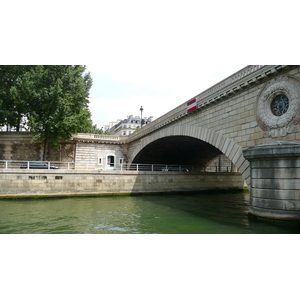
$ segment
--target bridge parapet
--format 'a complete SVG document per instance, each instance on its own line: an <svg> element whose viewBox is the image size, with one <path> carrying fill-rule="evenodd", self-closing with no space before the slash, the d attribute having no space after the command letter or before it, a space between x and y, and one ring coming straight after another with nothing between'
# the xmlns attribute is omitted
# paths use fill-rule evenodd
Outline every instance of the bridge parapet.
<svg viewBox="0 0 300 300"><path fill-rule="evenodd" d="M197 96L199 100L211 95L212 94L219 91L224 88L237 81L242 79L265 66L261 65L251 65L244 68L230 76L218 83L214 85L210 88L201 93Z"/></svg>
<svg viewBox="0 0 300 300"><path fill-rule="evenodd" d="M202 109L217 103L221 100L223 100L234 94L244 91L248 87L252 86L256 83L260 83L263 79L288 67L287 65L276 65L272 66L266 65L251 65L244 68L230 76L208 89L194 97L188 100L174 109L155 120L141 129L128 136L126 142L128 143L141 138L171 123L175 122L184 117L190 115L187 111L187 102L195 98L197 102L197 109Z"/></svg>

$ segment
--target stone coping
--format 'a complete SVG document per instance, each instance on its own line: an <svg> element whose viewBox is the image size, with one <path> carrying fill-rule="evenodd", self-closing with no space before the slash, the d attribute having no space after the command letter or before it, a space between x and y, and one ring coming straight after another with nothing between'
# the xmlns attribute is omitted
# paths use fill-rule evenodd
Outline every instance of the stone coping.
<svg viewBox="0 0 300 300"><path fill-rule="evenodd" d="M300 143L284 141L277 141L275 142L251 147L243 151L244 156L247 160L264 159L270 158L274 159L278 159L284 157L300 157Z"/></svg>
<svg viewBox="0 0 300 300"><path fill-rule="evenodd" d="M30 169L26 170L22 169L0 169L0 175L11 174L24 174L24 175L28 174L32 175L33 174L72 174L76 175L78 174L83 175L81 174L94 175L152 175L183 175L187 176L192 175L202 175L217 176L221 174L225 176L230 176L234 175L236 176L240 176L240 173L236 172L210 172L196 171L186 172L174 171L170 172L156 171L121 171L91 170L74 170L60 169L56 170L50 169L51 170L45 169Z"/></svg>

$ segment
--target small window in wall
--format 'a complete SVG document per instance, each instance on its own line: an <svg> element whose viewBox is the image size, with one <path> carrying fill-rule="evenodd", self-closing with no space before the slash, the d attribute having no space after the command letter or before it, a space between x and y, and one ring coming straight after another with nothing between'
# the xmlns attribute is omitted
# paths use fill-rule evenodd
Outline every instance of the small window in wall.
<svg viewBox="0 0 300 300"><path fill-rule="evenodd" d="M101 165L103 164L103 158L102 157L98 157L98 164Z"/></svg>
<svg viewBox="0 0 300 300"><path fill-rule="evenodd" d="M113 167L115 162L115 156L113 155L108 155L107 158L107 165L108 165L112 167Z"/></svg>

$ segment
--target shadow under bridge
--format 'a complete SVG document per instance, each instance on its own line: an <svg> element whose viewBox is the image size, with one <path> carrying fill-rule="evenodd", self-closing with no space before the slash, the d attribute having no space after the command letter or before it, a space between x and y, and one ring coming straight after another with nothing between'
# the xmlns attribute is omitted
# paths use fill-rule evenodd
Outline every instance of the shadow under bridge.
<svg viewBox="0 0 300 300"><path fill-rule="evenodd" d="M144 147L135 157L131 163L157 164L180 165L189 165L194 166L195 170L203 170L208 164L211 161L216 157L222 154L220 150L209 144L208 143L196 138L184 136L170 136L155 140Z"/></svg>

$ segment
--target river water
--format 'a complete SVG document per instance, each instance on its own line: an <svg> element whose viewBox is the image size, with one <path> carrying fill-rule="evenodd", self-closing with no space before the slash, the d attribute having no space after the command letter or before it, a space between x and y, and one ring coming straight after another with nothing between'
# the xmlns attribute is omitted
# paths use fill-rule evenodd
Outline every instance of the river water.
<svg viewBox="0 0 300 300"><path fill-rule="evenodd" d="M227 192L225 193L208 193L165 195L112 196L105 197L52 198L36 199L24 199L20 200L12 199L0 200L0 233L5 234L140 234L217 234L270 233L275 234L300 233L300 223L292 223L274 222L258 220L248 215L248 209L250 194L243 192Z"/></svg>

